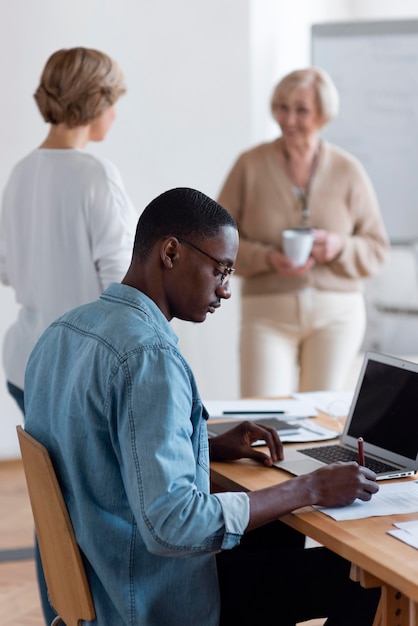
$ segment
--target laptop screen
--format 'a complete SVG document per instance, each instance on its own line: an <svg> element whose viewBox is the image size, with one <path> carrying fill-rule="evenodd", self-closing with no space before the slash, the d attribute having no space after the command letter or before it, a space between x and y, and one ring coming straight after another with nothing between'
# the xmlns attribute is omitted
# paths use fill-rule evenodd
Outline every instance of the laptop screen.
<svg viewBox="0 0 418 626"><path fill-rule="evenodd" d="M347 434L356 439L361 436L369 444L402 456L412 460L416 459L418 452L418 365L392 358L393 363L379 362L369 355L361 384L358 393L348 430Z"/></svg>

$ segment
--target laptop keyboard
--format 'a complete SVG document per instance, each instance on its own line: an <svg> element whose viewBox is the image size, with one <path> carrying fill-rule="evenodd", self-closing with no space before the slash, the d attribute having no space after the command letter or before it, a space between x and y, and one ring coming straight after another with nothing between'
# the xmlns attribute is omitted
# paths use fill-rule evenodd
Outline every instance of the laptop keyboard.
<svg viewBox="0 0 418 626"><path fill-rule="evenodd" d="M298 449L298 451L308 456L328 464L338 461L358 461L358 456L356 452L345 448L340 445L330 445L328 446ZM378 461L365 455L365 466L377 474L393 471L399 471L399 468L383 462Z"/></svg>

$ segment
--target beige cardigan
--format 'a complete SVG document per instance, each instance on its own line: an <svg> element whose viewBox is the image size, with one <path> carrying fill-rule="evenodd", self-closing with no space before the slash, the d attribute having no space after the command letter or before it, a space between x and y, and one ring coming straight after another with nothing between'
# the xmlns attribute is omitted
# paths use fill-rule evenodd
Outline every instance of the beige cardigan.
<svg viewBox="0 0 418 626"><path fill-rule="evenodd" d="M237 274L243 277L243 295L249 295L291 292L308 287L333 291L362 291L362 279L377 272L385 259L389 248L388 239L373 187L364 169L357 159L337 147L323 141L319 161L311 185L308 203L310 211L310 225L315 228L323 229L339 233L344 238L344 248L337 258L326 264L317 264L303 276L283 277L272 270L267 260L267 254L273 248L281 249L281 233L284 229L301 226L302 211L300 202L295 195L289 178L281 166L278 157L278 140L258 146L242 154L235 163L221 191L218 201L231 212L238 224L240 235L240 244L236 266Z"/></svg>

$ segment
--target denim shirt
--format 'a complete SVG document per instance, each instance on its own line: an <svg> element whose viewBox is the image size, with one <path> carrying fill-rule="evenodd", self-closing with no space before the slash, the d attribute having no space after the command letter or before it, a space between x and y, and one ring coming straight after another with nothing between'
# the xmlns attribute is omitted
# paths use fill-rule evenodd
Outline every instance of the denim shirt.
<svg viewBox="0 0 418 626"><path fill-rule="evenodd" d="M97 301L74 309L52 324L45 332L33 350L26 372L25 388L26 430L46 446L50 452L84 559L95 605L98 624L112 626L214 626L218 624L220 609L215 554L238 544L250 517L248 497L245 493L209 494L209 455L205 411L191 370L178 348L178 339L161 310L144 294L126 285L112 284Z"/></svg>

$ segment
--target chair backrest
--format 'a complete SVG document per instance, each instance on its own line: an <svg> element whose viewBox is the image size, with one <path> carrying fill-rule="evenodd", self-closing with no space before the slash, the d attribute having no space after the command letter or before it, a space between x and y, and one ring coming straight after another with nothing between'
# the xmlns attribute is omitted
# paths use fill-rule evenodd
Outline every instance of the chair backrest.
<svg viewBox="0 0 418 626"><path fill-rule="evenodd" d="M21 426L17 426L18 437L39 547L45 577L51 603L55 610L67 626L77 626L83 620L95 620L95 610L79 548L61 490L47 449L24 430Z"/></svg>

